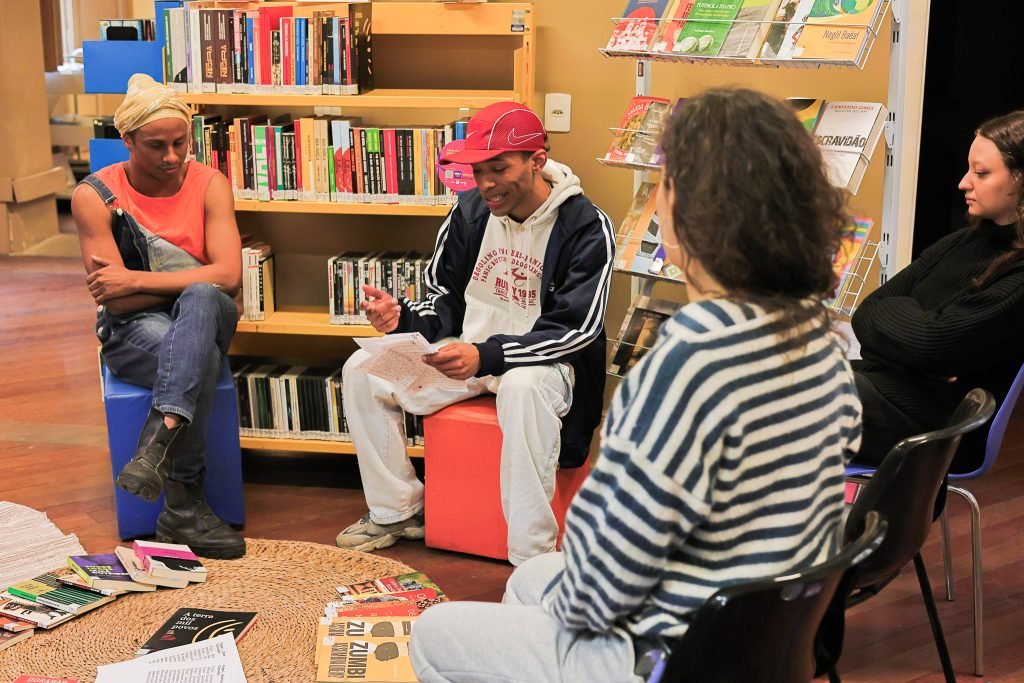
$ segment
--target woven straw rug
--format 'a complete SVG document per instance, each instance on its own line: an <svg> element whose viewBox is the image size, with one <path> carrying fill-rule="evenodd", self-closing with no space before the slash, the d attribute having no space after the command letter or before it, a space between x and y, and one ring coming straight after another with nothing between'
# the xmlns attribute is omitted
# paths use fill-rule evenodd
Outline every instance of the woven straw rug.
<svg viewBox="0 0 1024 683"><path fill-rule="evenodd" d="M240 657L249 683L302 683L315 681L314 648L316 626L326 603L337 598L334 586L414 571L408 566L388 558L311 543L247 539L247 555L240 560L204 560L210 571L207 582L180 589L161 588L151 593L128 593L105 605L48 631L39 628L31 638L0 652L0 682L6 683L23 674L75 677L82 683L93 683L98 665L133 659L135 651L179 608L184 607L258 612L257 622L238 644Z"/></svg>

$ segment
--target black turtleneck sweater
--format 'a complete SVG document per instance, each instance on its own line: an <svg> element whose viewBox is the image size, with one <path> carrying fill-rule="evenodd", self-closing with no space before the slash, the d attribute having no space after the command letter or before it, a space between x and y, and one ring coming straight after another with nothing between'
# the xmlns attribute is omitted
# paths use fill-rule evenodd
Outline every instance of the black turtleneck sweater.
<svg viewBox="0 0 1024 683"><path fill-rule="evenodd" d="M856 311L851 321L864 359L853 363L854 369L874 384L883 397L930 430L942 426L967 391L978 386L989 390L1001 402L1024 360L1024 260L1003 268L981 288L975 288L970 281L984 272L993 259L1012 249L1013 228L984 221L976 227L964 228L940 240L867 298Z"/></svg>

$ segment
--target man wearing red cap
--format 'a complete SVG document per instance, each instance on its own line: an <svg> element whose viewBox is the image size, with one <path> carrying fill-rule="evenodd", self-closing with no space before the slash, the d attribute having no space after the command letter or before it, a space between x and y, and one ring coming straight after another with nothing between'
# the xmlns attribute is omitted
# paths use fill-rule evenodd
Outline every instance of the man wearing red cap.
<svg viewBox="0 0 1024 683"><path fill-rule="evenodd" d="M428 296L420 301L398 300L383 291L364 285L368 301L362 305L372 325L380 332L421 332L437 349L423 360L450 378L466 381L464 390L430 388L408 393L358 368L367 355L359 350L345 364L343 379L344 400L370 513L338 534L339 547L367 551L392 545L400 538L423 539L423 490L406 452L402 409L421 416L482 393L496 393L498 416L503 435L501 474L502 507L509 525L509 561L516 565L555 548L558 526L550 508L556 465L579 466L586 458L592 434L600 421L605 375L605 337L603 323L614 253L614 232L607 216L583 196L579 180L568 167L547 158L546 132L536 114L521 104L503 101L484 108L470 120L464 149L441 158L439 162L471 164L478 190L463 193L443 223L427 273Z"/></svg>

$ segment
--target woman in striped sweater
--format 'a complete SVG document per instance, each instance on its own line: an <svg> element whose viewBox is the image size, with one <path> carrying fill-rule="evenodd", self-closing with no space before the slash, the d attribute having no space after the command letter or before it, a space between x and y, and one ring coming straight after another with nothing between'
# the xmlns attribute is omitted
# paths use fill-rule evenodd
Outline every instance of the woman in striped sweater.
<svg viewBox="0 0 1024 683"><path fill-rule="evenodd" d="M831 331L822 301L835 289L831 260L846 227L841 194L830 186L815 143L784 104L749 90L714 90L690 100L670 119L662 142L667 156L657 204L667 256L684 271L690 299L663 327L657 343L631 371L616 392L605 421L600 459L569 509L563 552L539 556L523 564L509 579L504 604L455 603L433 607L419 619L412 641L412 658L421 681L639 681L644 672L637 666L646 650L664 647L686 630L690 614L721 586L788 572L823 561L836 551L842 510L844 463L858 449L861 411L851 371Z"/></svg>

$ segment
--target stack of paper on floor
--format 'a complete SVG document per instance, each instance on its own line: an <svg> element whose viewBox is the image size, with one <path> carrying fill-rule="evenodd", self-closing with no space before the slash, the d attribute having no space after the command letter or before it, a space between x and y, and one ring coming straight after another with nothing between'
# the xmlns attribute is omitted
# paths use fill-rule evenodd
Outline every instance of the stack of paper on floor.
<svg viewBox="0 0 1024 683"><path fill-rule="evenodd" d="M126 662L99 666L97 672L96 683L138 683L142 681L216 681L220 683L245 683L246 680L234 639L231 634L224 634L215 638L149 654Z"/></svg>
<svg viewBox="0 0 1024 683"><path fill-rule="evenodd" d="M20 581L26 580L64 564L69 555L85 554L85 550L74 534L66 535L50 522L46 514L21 505L8 502L0 502L0 586L5 587Z"/></svg>

